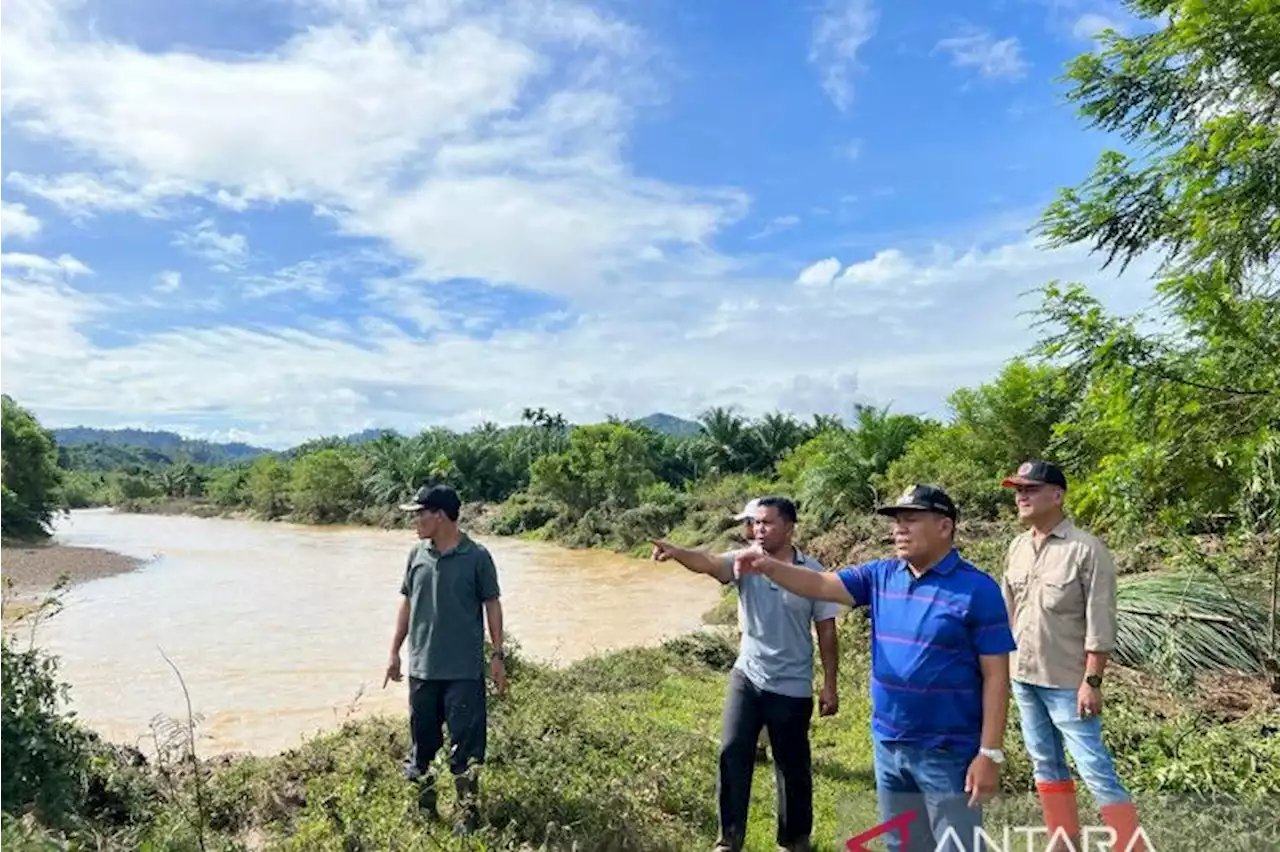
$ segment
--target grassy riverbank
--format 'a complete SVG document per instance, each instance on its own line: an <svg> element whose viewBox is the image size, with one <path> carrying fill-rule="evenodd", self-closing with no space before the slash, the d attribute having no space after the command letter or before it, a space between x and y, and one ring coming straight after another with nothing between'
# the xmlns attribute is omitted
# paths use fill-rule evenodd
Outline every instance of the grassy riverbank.
<svg viewBox="0 0 1280 852"><path fill-rule="evenodd" d="M79 766L75 807L61 816L67 835L93 841L89 848L179 850L208 849L357 850L473 849L644 850L708 849L715 835L715 769L719 718L733 646L724 638L702 636L676 639L659 648L616 652L555 671L515 659L510 696L493 701L490 760L483 782L484 831L469 843L451 839L445 826L429 824L415 809L412 791L400 780L399 766L408 745L404 719L380 718L352 723L277 757L219 759L192 770L179 737L161 759L135 765L138 756L89 747L96 755ZM1243 682L1211 679L1179 695L1149 679L1117 668L1108 691L1108 736L1126 780L1138 793L1158 850L1194 848L1265 849L1280 783L1280 712L1267 695ZM846 836L876 823L868 726L866 628L861 615L849 614L841 621L841 709L837 718L813 720L816 849L834 851ZM1029 769L1012 719L1007 746L1014 758L1004 779L1005 797L992 810L993 823L1036 824ZM772 765L757 766L748 849L771 851L774 813ZM4 849L50 849L59 832L6 816ZM1228 842L1208 842L1223 825L1236 832ZM1234 800L1211 809L1205 803L1211 793ZM446 792L440 808L447 817L453 799ZM1229 707L1215 692L1235 696Z"/></svg>

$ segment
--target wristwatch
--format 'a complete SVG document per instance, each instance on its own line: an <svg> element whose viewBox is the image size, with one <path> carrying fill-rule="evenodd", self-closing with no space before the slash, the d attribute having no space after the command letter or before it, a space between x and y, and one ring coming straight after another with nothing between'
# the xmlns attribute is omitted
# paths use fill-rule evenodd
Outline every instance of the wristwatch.
<svg viewBox="0 0 1280 852"><path fill-rule="evenodd" d="M987 757L998 765L1003 764L1006 759L1002 750L997 748L980 748L980 754Z"/></svg>
<svg viewBox="0 0 1280 852"><path fill-rule="evenodd" d="M503 650L499 649L495 649L492 651L491 658L504 659L504 654Z"/></svg>
<svg viewBox="0 0 1280 852"><path fill-rule="evenodd" d="M1088 674L1085 679L1086 684L1092 688L1096 689L1101 687L1103 678L1101 674Z"/></svg>

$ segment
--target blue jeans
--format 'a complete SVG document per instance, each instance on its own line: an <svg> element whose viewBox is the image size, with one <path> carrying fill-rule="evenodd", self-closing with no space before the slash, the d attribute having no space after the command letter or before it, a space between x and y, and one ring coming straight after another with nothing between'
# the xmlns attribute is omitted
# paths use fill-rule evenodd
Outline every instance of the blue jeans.
<svg viewBox="0 0 1280 852"><path fill-rule="evenodd" d="M982 808L970 808L964 787L967 770L977 754L977 749L930 749L877 741L875 747L875 771L880 813L882 822L913 810L916 816L908 825L908 838L906 844L898 830L885 834L886 848L891 852L974 852L983 847L974 841L976 830L982 826Z"/></svg>
<svg viewBox="0 0 1280 852"><path fill-rule="evenodd" d="M1014 681L1012 689L1020 714L1023 739L1034 766L1035 779L1039 782L1071 780L1071 772L1066 760L1066 752L1070 753L1086 786L1099 806L1129 802L1130 796L1119 780L1112 756L1102 737L1102 722L1100 717L1082 718L1078 714L1077 689L1042 687Z"/></svg>

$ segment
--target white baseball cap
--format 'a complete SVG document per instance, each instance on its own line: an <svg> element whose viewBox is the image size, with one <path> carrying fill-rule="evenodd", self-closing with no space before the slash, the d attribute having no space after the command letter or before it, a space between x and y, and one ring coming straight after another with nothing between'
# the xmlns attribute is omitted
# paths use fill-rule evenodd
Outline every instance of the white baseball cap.
<svg viewBox="0 0 1280 852"><path fill-rule="evenodd" d="M759 503L759 498L755 498L748 501L740 513L734 517L734 520L742 521L747 520L754 520Z"/></svg>

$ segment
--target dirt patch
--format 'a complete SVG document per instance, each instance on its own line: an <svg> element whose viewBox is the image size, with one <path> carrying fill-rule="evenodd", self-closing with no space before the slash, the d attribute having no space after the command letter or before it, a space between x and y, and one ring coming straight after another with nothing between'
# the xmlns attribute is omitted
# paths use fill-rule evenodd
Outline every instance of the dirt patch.
<svg viewBox="0 0 1280 852"><path fill-rule="evenodd" d="M130 571L144 564L144 560L102 549L54 544L36 545L6 545L0 548L0 571L3 575L5 587L3 617L7 622L27 611L64 576L69 586Z"/></svg>
<svg viewBox="0 0 1280 852"><path fill-rule="evenodd" d="M1143 706L1149 708L1153 714L1163 718L1173 718L1189 707L1207 721L1229 723L1256 714L1280 712L1280 695L1273 692L1269 678L1237 673L1219 672L1207 672L1197 675L1194 687L1186 694L1175 694L1153 674L1116 665L1108 668L1108 677L1113 677L1139 697Z"/></svg>

